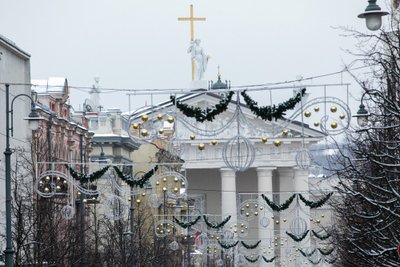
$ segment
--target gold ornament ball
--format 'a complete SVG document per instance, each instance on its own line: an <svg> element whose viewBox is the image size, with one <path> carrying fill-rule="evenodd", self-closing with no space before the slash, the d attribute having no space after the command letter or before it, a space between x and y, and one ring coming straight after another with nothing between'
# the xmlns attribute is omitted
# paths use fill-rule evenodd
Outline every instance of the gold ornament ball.
<svg viewBox="0 0 400 267"><path fill-rule="evenodd" d="M61 190L61 186L57 185L56 188L57 191Z"/></svg>
<svg viewBox="0 0 400 267"><path fill-rule="evenodd" d="M275 146L278 147L283 143L279 140L275 140L274 143Z"/></svg>
<svg viewBox="0 0 400 267"><path fill-rule="evenodd" d="M310 111L306 111L304 114L305 117L310 117L311 116L311 112Z"/></svg>
<svg viewBox="0 0 400 267"><path fill-rule="evenodd" d="M261 205L260 210L263 210L263 207Z"/></svg>
<svg viewBox="0 0 400 267"><path fill-rule="evenodd" d="M244 231L245 230L241 229L241 233L244 233Z"/></svg>
<svg viewBox="0 0 400 267"><path fill-rule="evenodd" d="M280 223L279 220L276 220L276 224L279 224Z"/></svg>
<svg viewBox="0 0 400 267"><path fill-rule="evenodd" d="M339 118L343 120L345 118L345 114L341 113L343 114L340 114Z"/></svg>
<svg viewBox="0 0 400 267"><path fill-rule="evenodd" d="M176 176L174 179L174 182L178 182L179 180Z"/></svg>
<svg viewBox="0 0 400 267"><path fill-rule="evenodd" d="M140 199L136 199L136 203L139 204L141 203L141 200Z"/></svg>
<svg viewBox="0 0 400 267"><path fill-rule="evenodd" d="M256 210L254 213L255 216L258 216L258 212Z"/></svg>
<svg viewBox="0 0 400 267"><path fill-rule="evenodd" d="M148 115L142 115L141 118L142 121L144 122L148 121Z"/></svg>
<svg viewBox="0 0 400 267"><path fill-rule="evenodd" d="M184 182L180 183L183 185L181 186L185 186L185 183Z"/></svg>
<svg viewBox="0 0 400 267"><path fill-rule="evenodd" d="M211 141L211 143L213 146L217 145L218 141L217 143L217 139L216 141L215 139Z"/></svg>
<svg viewBox="0 0 400 267"><path fill-rule="evenodd" d="M285 129L284 131L283 129L283 135L286 136L289 134L289 130Z"/></svg>
<svg viewBox="0 0 400 267"><path fill-rule="evenodd" d="M145 137L146 136L148 136L148 131L146 129L142 129L144 130L141 130L141 135Z"/></svg>
<svg viewBox="0 0 400 267"><path fill-rule="evenodd" d="M156 181L156 185L158 186L159 185L159 181Z"/></svg>
<svg viewBox="0 0 400 267"><path fill-rule="evenodd" d="M246 208L249 208L251 206L248 204L246 204Z"/></svg>
<svg viewBox="0 0 400 267"><path fill-rule="evenodd" d="M48 176L47 175L45 179L47 180L45 181L50 181L51 178Z"/></svg>
<svg viewBox="0 0 400 267"><path fill-rule="evenodd" d="M167 178L165 176L163 179L163 182L167 182Z"/></svg>
<svg viewBox="0 0 400 267"><path fill-rule="evenodd" d="M162 189L164 192L168 190L166 189L168 188L164 187Z"/></svg>
<svg viewBox="0 0 400 267"><path fill-rule="evenodd" d="M168 117L167 121L170 123L173 123L174 122L174 118L172 117Z"/></svg>
<svg viewBox="0 0 400 267"><path fill-rule="evenodd" d="M173 190L176 194L179 190L176 186Z"/></svg>
<svg viewBox="0 0 400 267"><path fill-rule="evenodd" d="M139 124L138 123L134 123L132 126L133 129L138 129L139 128Z"/></svg>
<svg viewBox="0 0 400 267"><path fill-rule="evenodd" d="M200 143L198 146L199 151L200 150L204 150L205 148L205 144L204 143Z"/></svg>
<svg viewBox="0 0 400 267"><path fill-rule="evenodd" d="M56 181L58 182L62 179L60 177L56 177Z"/></svg>
<svg viewBox="0 0 400 267"><path fill-rule="evenodd" d="M315 121L314 124L315 127L317 127L321 124L317 121Z"/></svg>
<svg viewBox="0 0 400 267"><path fill-rule="evenodd" d="M164 132L164 130L165 129L161 128L158 130L159 134L163 134Z"/></svg>
<svg viewBox="0 0 400 267"><path fill-rule="evenodd" d="M143 197L147 195L146 194L144 191L141 195L142 195Z"/></svg>
<svg viewBox="0 0 400 267"><path fill-rule="evenodd" d="M317 105L315 108L314 106L314 111L317 112L319 112L320 109Z"/></svg>
<svg viewBox="0 0 400 267"><path fill-rule="evenodd" d="M245 217L247 217L251 216L250 215L247 211L245 215L247 216Z"/></svg>
<svg viewBox="0 0 400 267"><path fill-rule="evenodd" d="M49 192L49 188L47 187L45 187L44 190L45 192Z"/></svg>
<svg viewBox="0 0 400 267"><path fill-rule="evenodd" d="M330 109L331 112L334 113L337 111L337 107L336 106L332 106Z"/></svg>
<svg viewBox="0 0 400 267"><path fill-rule="evenodd" d="M284 217L283 222L286 222L288 220L285 218Z"/></svg>
<svg viewBox="0 0 400 267"><path fill-rule="evenodd" d="M261 140L264 144L265 143L268 141L267 137L262 137Z"/></svg>
<svg viewBox="0 0 400 267"><path fill-rule="evenodd" d="M194 140L196 138L195 135L190 135L190 140Z"/></svg>
<svg viewBox="0 0 400 267"><path fill-rule="evenodd" d="M163 115L162 114L158 114L157 116L157 120L162 120L163 119Z"/></svg>
<svg viewBox="0 0 400 267"><path fill-rule="evenodd" d="M331 122L331 124L330 125L332 129L336 129L338 125L337 122Z"/></svg>

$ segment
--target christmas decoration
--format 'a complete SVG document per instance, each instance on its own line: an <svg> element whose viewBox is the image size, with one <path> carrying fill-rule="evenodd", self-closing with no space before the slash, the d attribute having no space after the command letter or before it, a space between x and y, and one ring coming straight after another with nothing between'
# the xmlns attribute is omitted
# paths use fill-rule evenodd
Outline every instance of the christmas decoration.
<svg viewBox="0 0 400 267"><path fill-rule="evenodd" d="M319 239L321 240L325 240L331 236L328 232L326 235L321 235L315 231L313 229L312 231L313 235Z"/></svg>
<svg viewBox="0 0 400 267"><path fill-rule="evenodd" d="M286 231L286 234L290 237L295 241L297 242L301 242L307 235L309 232L309 230L306 231L301 235L298 236L292 233Z"/></svg>
<svg viewBox="0 0 400 267"><path fill-rule="evenodd" d="M299 251L303 256L308 258L312 256L316 251L316 249L311 250L313 251L308 252L308 253L302 250L303 249L298 249Z"/></svg>
<svg viewBox="0 0 400 267"><path fill-rule="evenodd" d="M219 229L221 228L230 220L231 216L226 217L221 223L209 222L207 217L204 215L203 214L203 218L208 227L215 229Z"/></svg>
<svg viewBox="0 0 400 267"><path fill-rule="evenodd" d="M77 180L82 184L95 181L104 175L109 168L111 166L107 166L101 169L90 174L79 173L74 170L69 166L66 163L65 166L69 171L72 177Z"/></svg>
<svg viewBox="0 0 400 267"><path fill-rule="evenodd" d="M322 255L327 256L331 254L334 250L334 248L326 249L324 249L318 248L318 250Z"/></svg>
<svg viewBox="0 0 400 267"><path fill-rule="evenodd" d="M329 199L332 196L333 192L331 192L324 197L319 200L314 202L315 201L310 201L305 199L300 193L299 196L301 200L302 200L305 205L311 208L318 208L324 205Z"/></svg>
<svg viewBox="0 0 400 267"><path fill-rule="evenodd" d="M286 111L292 109L301 101L301 97L305 94L306 90L307 89L303 88L300 93L298 93L295 97L291 98L285 102L281 103L277 106L276 105L270 106L258 107L258 105L250 96L246 94L246 91L244 91L240 94L243 96L245 102L250 109L256 116L262 118L260 119L272 121L272 118L276 120L283 117L284 116Z"/></svg>
<svg viewBox="0 0 400 267"><path fill-rule="evenodd" d="M254 249L258 247L258 246L261 242L261 240L257 241L255 244L249 245L247 244L243 241L241 241L241 244L247 249Z"/></svg>
<svg viewBox="0 0 400 267"><path fill-rule="evenodd" d="M178 220L174 215L173 217L174 221L181 227L185 229L186 229L196 224L201 218L201 216L198 216L195 220L186 222L182 222Z"/></svg>
<svg viewBox="0 0 400 267"><path fill-rule="evenodd" d="M275 203L268 199L268 197L263 194L262 193L262 197L271 208L273 210L278 212L286 209L289 208L290 205L293 201L296 196L296 194L294 194L286 200L283 204L279 205L275 204Z"/></svg>
<svg viewBox="0 0 400 267"><path fill-rule="evenodd" d="M215 115L216 116L227 110L228 106L231 101L234 92L230 91L227 95L226 97L222 98L218 104L213 108L208 108L208 107L204 110L198 107L193 107L176 100L177 99L173 96L169 96L172 102L185 116L189 117L194 118L199 122L209 121L211 122L215 119Z"/></svg>
<svg viewBox="0 0 400 267"><path fill-rule="evenodd" d="M232 242L233 241L229 242L223 242L219 240L218 241L218 242L222 248L227 249L229 249L235 247L239 242L240 241Z"/></svg>
<svg viewBox="0 0 400 267"><path fill-rule="evenodd" d="M113 167L117 174L119 178L120 178L127 184L132 188L134 187L138 187L143 188L146 183L154 174L158 169L158 166L156 166L151 170L144 174L141 178L137 180L133 178L129 175L125 175L121 172L117 166L113 166Z"/></svg>
<svg viewBox="0 0 400 267"><path fill-rule="evenodd" d="M267 259L266 257L262 256L263 260L268 263L270 263L274 261L277 257L278 256L271 257L273 258Z"/></svg>
<svg viewBox="0 0 400 267"><path fill-rule="evenodd" d="M257 257L253 259L249 257L245 256L243 257L249 262L254 263L258 261L259 257L258 255Z"/></svg>

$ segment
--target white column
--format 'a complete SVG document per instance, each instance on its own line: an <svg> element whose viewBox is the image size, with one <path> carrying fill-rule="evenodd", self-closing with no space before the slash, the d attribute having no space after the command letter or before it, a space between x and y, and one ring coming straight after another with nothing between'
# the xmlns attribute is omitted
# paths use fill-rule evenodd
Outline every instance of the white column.
<svg viewBox="0 0 400 267"><path fill-rule="evenodd" d="M273 184L272 180L273 170L277 168L274 167L257 167L258 187L258 191L260 195L259 199L259 203L263 206L268 206L264 200L261 196L262 193L271 200L273 200ZM258 223L258 235L260 240L262 240L262 244L266 244L266 241L273 239L274 235L274 221L275 220L271 219L272 214L266 209L262 209L264 210L259 210ZM269 225L266 227L264 227L260 224L265 216L269 221Z"/></svg>
<svg viewBox="0 0 400 267"><path fill-rule="evenodd" d="M221 211L222 219L230 215L232 216L229 224L236 223L237 221L237 209L236 186L236 177L235 173L232 169L228 168L220 168L221 178Z"/></svg>

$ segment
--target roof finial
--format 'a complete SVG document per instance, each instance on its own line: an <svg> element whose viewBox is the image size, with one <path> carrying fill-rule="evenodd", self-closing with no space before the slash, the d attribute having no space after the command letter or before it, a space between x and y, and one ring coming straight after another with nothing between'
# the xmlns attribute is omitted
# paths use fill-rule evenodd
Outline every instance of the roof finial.
<svg viewBox="0 0 400 267"><path fill-rule="evenodd" d="M220 65L218 65L218 75L217 73L218 78L219 80L221 76L220 71Z"/></svg>

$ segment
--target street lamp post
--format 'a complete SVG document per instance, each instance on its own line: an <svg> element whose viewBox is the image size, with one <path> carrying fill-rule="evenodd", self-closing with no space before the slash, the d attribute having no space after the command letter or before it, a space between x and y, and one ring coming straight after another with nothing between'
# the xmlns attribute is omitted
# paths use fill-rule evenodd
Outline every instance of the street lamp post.
<svg viewBox="0 0 400 267"><path fill-rule="evenodd" d="M5 182L6 204L6 248L4 252L5 254L5 267L13 267L13 257L14 253L12 241L12 202L11 191L12 193L11 184L11 159L12 151L10 147L10 133L13 137L13 105L15 100L19 97L23 96L29 98L31 102L31 112L28 117L30 129L33 130L38 130L38 119L39 117L35 109L35 105L32 97L26 94L19 94L14 97L11 102L11 109L10 111L9 98L10 93L9 90L9 84L5 84L6 89L5 93L6 103L6 147L4 152L5 158ZM11 127L10 124L10 119L11 121Z"/></svg>
<svg viewBox="0 0 400 267"><path fill-rule="evenodd" d="M377 0L368 0L369 4L366 8L364 12L359 15L358 16L358 17L366 20L366 25L369 30L374 31L379 30L382 24L382 16L388 15L389 13L385 11L382 11L380 7L376 4Z"/></svg>

